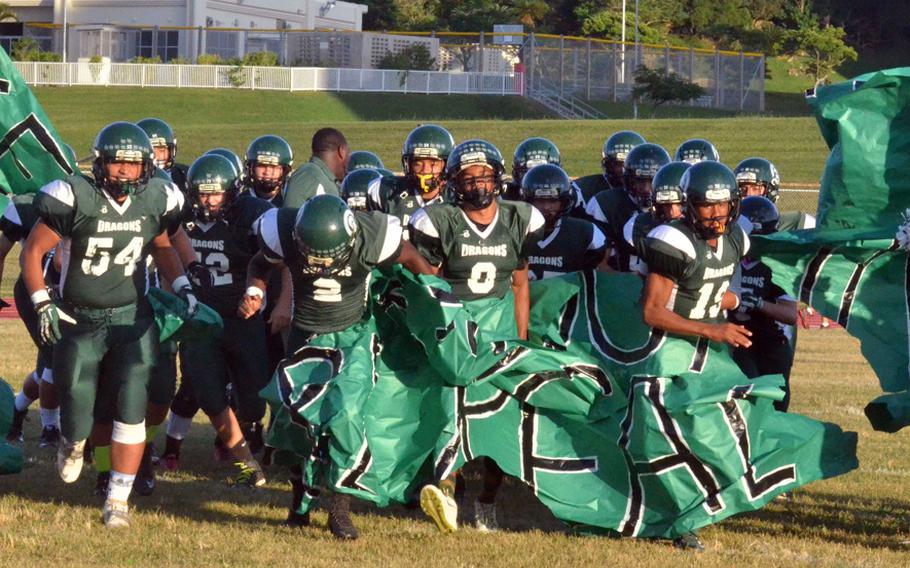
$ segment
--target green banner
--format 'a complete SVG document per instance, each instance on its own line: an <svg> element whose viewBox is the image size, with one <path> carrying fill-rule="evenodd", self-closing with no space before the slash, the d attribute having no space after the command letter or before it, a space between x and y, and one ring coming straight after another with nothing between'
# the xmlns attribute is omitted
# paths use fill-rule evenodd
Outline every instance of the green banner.
<svg viewBox="0 0 910 568"><path fill-rule="evenodd" d="M21 449L17 446L6 442L6 438L12 423L14 408L14 393L10 386L2 379L0 379L0 475L7 474L15 474L21 471L23 463L23 455Z"/></svg>
<svg viewBox="0 0 910 568"><path fill-rule="evenodd" d="M39 103L32 93L4 50L0 47L0 193L11 193L18 194L35 192L50 181L60 179L77 171L77 165L70 161L62 141Z"/></svg>
<svg viewBox="0 0 910 568"><path fill-rule="evenodd" d="M326 485L382 505L392 501L405 501L418 485L445 477L475 457L490 456L509 474L529 485L542 502L567 524L638 537L672 537L762 505L775 496L812 481L844 473L856 467L855 434L798 415L776 412L772 403L783 396L781 376L748 380L730 359L725 346L664 335L643 324L638 305L642 281L634 275L574 274L532 284L532 341L515 341L512 296L496 301L458 303L442 280L400 273L398 282L377 284L371 319L345 332L320 336L283 363L264 395L282 408L282 447L310 457Z"/></svg>

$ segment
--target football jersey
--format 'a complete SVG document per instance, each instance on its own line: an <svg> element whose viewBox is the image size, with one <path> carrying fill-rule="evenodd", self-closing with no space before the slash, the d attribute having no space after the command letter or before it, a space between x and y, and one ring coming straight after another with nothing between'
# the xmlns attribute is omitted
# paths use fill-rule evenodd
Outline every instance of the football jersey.
<svg viewBox="0 0 910 568"><path fill-rule="evenodd" d="M266 211L272 208L270 204L248 193L242 193L219 221L205 223L196 221L186 224L186 232L196 253L197 260L209 269L214 286L195 289L197 298L217 311L224 317L236 317L237 307L245 292L248 264L259 248L256 235L253 230L254 222Z"/></svg>
<svg viewBox="0 0 910 568"><path fill-rule="evenodd" d="M182 192L174 185L153 177L141 191L119 204L104 191L82 176L76 175L46 184L35 198L36 213L44 223L62 238L60 292L64 302L87 308L113 308L135 303L147 293L148 273L146 259L150 254L152 240L166 230L171 234L179 229L184 199Z"/></svg>
<svg viewBox="0 0 910 568"><path fill-rule="evenodd" d="M371 182L368 189L368 207L372 210L376 210L397 217L403 227L407 227L410 219L416 211L425 206L443 202L442 191L433 200L425 201L422 196L407 189L405 178L401 177L391 178L381 177ZM404 239L409 239L408 231L403 231Z"/></svg>
<svg viewBox="0 0 910 568"><path fill-rule="evenodd" d="M325 278L303 272L304 264L293 237L298 208L269 209L255 225L260 247L267 259L274 263L282 262L288 266L292 277L294 310L293 325L305 332L326 333L344 330L361 320L367 307L369 278L374 267L390 265L399 256L402 246L402 228L397 218L377 212L353 212L359 226L348 265L338 273Z"/></svg>
<svg viewBox="0 0 910 568"><path fill-rule="evenodd" d="M417 211L411 219L409 227L411 242L432 265L441 267L438 275L451 284L453 293L460 299L467 301L492 297L502 298L510 288L512 272L524 264L530 252L531 245L540 238L545 220L539 210L524 202L502 201L498 203L496 215L490 224L482 228L473 223L459 207L448 203L434 204Z"/></svg>
<svg viewBox="0 0 910 568"><path fill-rule="evenodd" d="M794 301L782 288L773 283L771 269L762 262L749 259L743 259L739 266L739 270L734 280L735 285L742 291L747 291L766 301L776 302L780 300ZM775 341L789 341L784 330L788 327L761 313L740 308L728 314L728 320L744 326L753 333L752 342Z"/></svg>
<svg viewBox="0 0 910 568"><path fill-rule="evenodd" d="M816 220L814 216L803 212L795 211L780 212L780 221L778 227L778 231L787 231L805 229L810 229L816 227Z"/></svg>
<svg viewBox="0 0 910 568"><path fill-rule="evenodd" d="M604 232L610 246L614 247L615 268L622 272L628 272L630 259L634 253L634 249L624 238L623 231L626 223L638 210L637 204L632 200L624 189L611 189L599 193L587 203L586 211L588 218Z"/></svg>
<svg viewBox="0 0 910 568"><path fill-rule="evenodd" d="M611 188L605 176L601 173L578 177L573 182L581 194L582 199L587 203L596 195Z"/></svg>
<svg viewBox="0 0 910 568"><path fill-rule="evenodd" d="M675 284L667 308L689 320L716 322L722 319L721 303L739 262L749 249L749 238L737 223L730 224L726 233L718 238L716 249L711 247L706 240L701 238L682 220L675 220L665 224L659 225L646 236L644 248L644 258L649 271L670 278Z"/></svg>
<svg viewBox="0 0 910 568"><path fill-rule="evenodd" d="M654 217L652 212L648 211L639 213L633 215L626 223L623 230L623 235L625 242L633 248L634 252L630 257L629 263L630 267L630 271L645 275L648 273L647 266L643 260L644 254L644 242L649 232L661 223Z"/></svg>
<svg viewBox="0 0 910 568"><path fill-rule="evenodd" d="M187 180L188 166L183 164L175 163L170 169L166 170L175 185L186 195L187 189L186 182Z"/></svg>
<svg viewBox="0 0 910 568"><path fill-rule="evenodd" d="M590 222L569 217L561 217L551 233L543 235L541 239L530 244L528 257L529 279L539 280L567 273L596 268L602 260L606 249L606 241L602 232Z"/></svg>

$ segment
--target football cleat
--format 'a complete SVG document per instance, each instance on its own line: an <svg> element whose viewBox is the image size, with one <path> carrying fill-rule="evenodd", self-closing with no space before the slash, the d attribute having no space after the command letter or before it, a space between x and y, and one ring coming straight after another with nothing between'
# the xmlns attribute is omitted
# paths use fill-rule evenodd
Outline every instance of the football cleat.
<svg viewBox="0 0 910 568"><path fill-rule="evenodd" d="M129 528L131 524L130 519L128 502L107 498L104 504L103 511L103 522L107 528Z"/></svg>
<svg viewBox="0 0 910 568"><path fill-rule="evenodd" d="M360 536L350 517L350 496L337 494L333 494L332 500L329 511L328 516L329 527L332 534L336 539L343 540L355 540Z"/></svg>
<svg viewBox="0 0 910 568"><path fill-rule="evenodd" d="M690 532L676 538L672 541L675 548L686 550L699 553L704 551L704 545L695 532Z"/></svg>
<svg viewBox="0 0 910 568"><path fill-rule="evenodd" d="M26 419L28 411L27 409L23 410L14 410L12 423L6 436L6 442L17 442L21 443L24 441L23 430L23 424Z"/></svg>
<svg viewBox="0 0 910 568"><path fill-rule="evenodd" d="M110 480L111 475L109 471L107 472L100 472L97 474L96 483L94 491L95 496L100 497L106 498L108 491Z"/></svg>
<svg viewBox="0 0 910 568"><path fill-rule="evenodd" d="M298 528L310 526L310 519L309 512L302 514L292 510L290 510L284 524L290 528Z"/></svg>
<svg viewBox="0 0 910 568"><path fill-rule="evenodd" d="M475 499L474 508L474 524L476 529L482 532L496 532L500 528L498 523L495 503L484 503Z"/></svg>
<svg viewBox="0 0 910 568"><path fill-rule="evenodd" d="M60 436L60 431L55 425L43 427L39 442L39 448L56 448L59 442Z"/></svg>
<svg viewBox="0 0 910 568"><path fill-rule="evenodd" d="M426 485L421 489L420 496L420 503L423 510L435 523L441 532L453 532L457 530L458 507L454 499L434 485Z"/></svg>
<svg viewBox="0 0 910 568"><path fill-rule="evenodd" d="M73 483L78 479L81 474L84 458L84 448L86 440L74 442L69 442L65 437L61 436L57 448L57 458L56 462L58 473L65 483Z"/></svg>
<svg viewBox="0 0 910 568"><path fill-rule="evenodd" d="M266 482L265 476L260 466L256 460L251 460L245 462L239 461L234 464L239 470L235 478L235 485L238 486L254 488L263 486Z"/></svg>
<svg viewBox="0 0 910 568"><path fill-rule="evenodd" d="M155 469L151 459L152 455L152 447L146 444L133 486L133 490L140 496L150 496L154 491L156 484Z"/></svg>
<svg viewBox="0 0 910 568"><path fill-rule="evenodd" d="M164 469L166 471L171 472L175 472L179 470L179 453L175 454L165 454L161 460L160 464Z"/></svg>

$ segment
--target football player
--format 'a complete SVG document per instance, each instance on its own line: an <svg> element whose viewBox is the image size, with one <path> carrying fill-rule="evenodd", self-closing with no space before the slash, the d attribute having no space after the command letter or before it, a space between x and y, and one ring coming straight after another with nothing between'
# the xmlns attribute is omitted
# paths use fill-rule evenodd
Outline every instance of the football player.
<svg viewBox="0 0 910 568"><path fill-rule="evenodd" d="M283 189L287 182L293 166L293 152L290 146L283 138L273 135L264 135L252 140L246 151L244 169L245 181L249 189L255 196L268 202L277 207L281 207L283 203Z"/></svg>
<svg viewBox="0 0 910 568"><path fill-rule="evenodd" d="M42 426L39 448L56 447L59 437L59 396L53 382L53 349L42 344L38 324L38 317L20 274L14 285L14 298L17 310L38 352L35 368L27 377L21 390L15 397L13 420L7 435L7 441L23 441L23 424L30 406L35 400L40 399L39 410ZM34 204L35 194L14 195L0 219L0 281L5 259L15 243L24 241L38 220ZM54 255L50 253L43 263L46 287L56 290L59 280L59 271L54 264ZM0 309L7 307L0 299Z"/></svg>
<svg viewBox="0 0 910 568"><path fill-rule="evenodd" d="M350 150L345 137L339 130L332 128L322 128L314 134L311 143L312 154L308 162L299 167L288 179L288 183L283 191L283 206L298 208L309 198L323 194L339 196L339 185L346 175Z"/></svg>
<svg viewBox="0 0 910 568"><path fill-rule="evenodd" d="M557 275L605 266L606 241L602 232L590 222L567 216L575 200L573 187L567 174L558 165L544 164L534 167L522 176L521 193L525 200L541 212L545 221L544 232L540 240L531 244L528 253L528 273L531 280L542 279Z"/></svg>
<svg viewBox="0 0 910 568"><path fill-rule="evenodd" d="M383 162L374 152L360 150L351 152L348 158L347 168L347 172L350 172L361 169L371 169L376 170L381 169L385 169Z"/></svg>
<svg viewBox="0 0 910 568"><path fill-rule="evenodd" d="M168 174L175 185L185 193L186 189L186 180L187 166L176 162L177 154L177 139L175 133L168 123L158 118L147 118L138 121L137 125L147 134L152 143L155 155L154 161L156 166Z"/></svg>
<svg viewBox="0 0 910 568"><path fill-rule="evenodd" d="M753 196L763 196L776 204L780 196L780 177L777 169L773 163L763 158L752 157L741 161L734 170L741 194L741 198ZM807 213L796 211L788 211L780 214L780 218L777 230L784 231L815 228L816 224L815 217Z"/></svg>
<svg viewBox="0 0 910 568"><path fill-rule="evenodd" d="M783 326L795 325L798 311L797 302L772 281L772 271L762 262L747 255L740 263L739 271L734 279L739 290L740 304L739 309L728 313L728 320L746 327L752 334L752 347L738 347L732 350L733 357L745 375L751 378L771 374L782 374L785 378L785 399L775 402L775 407L782 411L787 411L790 398L789 377L793 359L792 346ZM767 235L776 232L781 217L774 203L765 197L756 195L744 198L741 204L741 215L749 220L752 234Z"/></svg>
<svg viewBox="0 0 910 568"><path fill-rule="evenodd" d="M652 181L651 209L636 214L628 220L623 230L624 240L634 248L635 252L630 258L630 270L643 276L647 276L647 268L643 260L644 242L647 235L654 227L682 217L685 204L685 195L680 187L680 181L685 171L691 166L687 162L673 162L667 164L659 169Z"/></svg>
<svg viewBox="0 0 910 568"><path fill-rule="evenodd" d="M430 274L432 269L414 248L402 238L402 229L398 218L376 212L353 212L338 196L320 195L307 200L301 209L285 208L266 211L257 224L260 250L250 262L245 293L238 312L244 318L254 317L261 307L265 284L272 266L288 266L293 283L293 317L287 352L293 354L318 335L334 334L339 344L352 340L350 335L356 333L367 309L367 286L373 269L399 263L415 273ZM349 516L350 496L334 493L329 509L329 527L335 538L356 539L359 535ZM301 468L295 468L292 473L293 500L287 522L289 526L309 525L309 512L301 509L304 491L313 491L304 486L300 476Z"/></svg>
<svg viewBox="0 0 910 568"><path fill-rule="evenodd" d="M626 241L623 233L626 223L637 212L646 211L651 207L652 179L660 168L670 162L669 154L659 144L645 143L637 146L629 152L624 163L623 188L606 190L599 193L587 202L586 214L604 233L613 249L610 263L613 268L622 272L630 272L630 259L636 252Z"/></svg>
<svg viewBox="0 0 910 568"><path fill-rule="evenodd" d="M561 155L556 145L546 138L534 137L523 140L516 148L513 157L511 179L504 182L503 198L509 200L521 200L522 178L530 169L538 165L547 164L561 165Z"/></svg>
<svg viewBox="0 0 910 568"><path fill-rule="evenodd" d="M417 127L410 132L403 145L401 159L404 176L399 178L376 180L370 186L370 209L381 211L394 216L400 220L403 226L407 226L410 218L416 211L425 205L442 201L445 182L445 163L454 146L454 140L451 134L443 127L431 124L426 124Z"/></svg>
<svg viewBox="0 0 910 568"><path fill-rule="evenodd" d="M694 164L703 161L720 161L719 153L714 145L708 141L703 139L693 138L685 141L678 146L675 154L674 161L682 161L690 164Z"/></svg>
<svg viewBox="0 0 910 568"><path fill-rule="evenodd" d="M697 337L727 344L734 348L750 348L752 333L743 326L724 321L724 310L735 310L739 304L739 298L728 289L737 266L749 249L749 238L736 222L738 200L736 180L731 170L719 162L703 161L690 167L683 175L680 185L687 198L684 217L656 227L646 237L644 255L648 270L642 300L644 321L649 325L672 334ZM694 532L675 539L674 544L681 548L703 551L703 545Z"/></svg>
<svg viewBox="0 0 910 568"><path fill-rule="evenodd" d="M636 146L645 143L645 139L639 134L632 131L620 131L611 135L604 144L602 152L602 173L594 174L575 179L575 184L580 191L582 200L586 203L600 192L612 188L619 189L623 187L624 164L627 154Z"/></svg>
<svg viewBox="0 0 910 568"><path fill-rule="evenodd" d="M460 300L469 301L485 298L503 298L511 291L514 295L514 306L517 338L527 339L529 316L528 254L532 244L540 239L545 223L542 213L527 203L519 201L501 201L497 199L503 171L502 157L498 149L487 141L469 140L458 145L449 156L446 165L446 179L454 191L455 203L437 203L418 210L410 220L409 228L412 242L429 263L437 267L437 275L451 284L452 291ZM436 486L428 485L421 489L421 506L442 532L457 530L457 506L454 496L456 478L454 474ZM475 504L475 526L482 530L497 530L495 498L504 474L492 460L485 460L484 488Z"/></svg>
<svg viewBox="0 0 910 568"><path fill-rule="evenodd" d="M75 482L81 473L84 447L95 420L102 428L107 427L112 441L112 472L103 511L104 524L109 527L129 527L128 497L146 444L145 418L150 377L157 354L157 331L146 294L148 280L146 258L150 253L158 269L178 296L184 299L192 315L197 303L177 252L171 246L170 236L180 231L183 195L177 187L152 178L154 165L152 144L143 130L132 123L115 122L102 129L94 142L93 182L77 174L44 186L34 202L40 219L29 236L21 255L24 281L38 314L42 341L54 345L54 377L61 394L61 439L58 445L57 470L65 483ZM42 266L43 256L65 239L59 302L53 300L45 289Z"/></svg>
<svg viewBox="0 0 910 568"><path fill-rule="evenodd" d="M379 170L367 168L362 168L357 170L353 170L345 176L341 186L341 197L353 211L368 211L368 197L370 184L384 177Z"/></svg>

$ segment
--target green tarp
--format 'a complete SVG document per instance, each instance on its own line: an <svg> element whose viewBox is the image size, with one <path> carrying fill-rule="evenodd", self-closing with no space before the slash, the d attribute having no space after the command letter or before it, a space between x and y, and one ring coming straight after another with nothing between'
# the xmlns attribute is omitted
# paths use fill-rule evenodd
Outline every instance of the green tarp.
<svg viewBox="0 0 910 568"><path fill-rule="evenodd" d="M0 379L0 475L18 473L22 470L23 460L22 450L19 447L6 442L6 437L11 426L14 410L14 393L10 386L2 379Z"/></svg>

